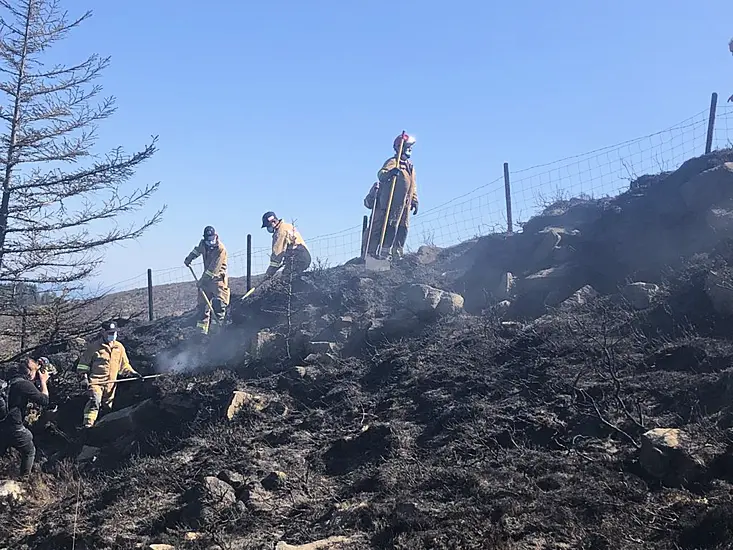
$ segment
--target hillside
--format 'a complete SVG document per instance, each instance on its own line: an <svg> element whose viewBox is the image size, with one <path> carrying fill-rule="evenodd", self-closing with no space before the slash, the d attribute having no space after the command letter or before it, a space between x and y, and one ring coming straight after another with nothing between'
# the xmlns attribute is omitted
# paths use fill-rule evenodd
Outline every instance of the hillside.
<svg viewBox="0 0 733 550"><path fill-rule="evenodd" d="M266 285L242 302L243 281L236 281L230 326L204 343L195 337L190 310L195 301L193 284L155 288L157 321L130 320L120 333L134 365L144 373L168 373L154 382L121 384L115 408L84 436L76 432L84 399L67 371L53 385L59 410L34 426L45 470L23 489L23 499L0 508L0 547L19 549L204 549L574 549L722 550L733 547L733 340L733 149L689 160L675 172L639 178L619 197L558 202L527 222L520 234L484 236L444 250L425 246L386 273L371 273L356 263L307 274L302 281ZM129 293L108 297L115 309L145 305L145 298ZM70 346L51 357L62 367L70 367L79 349ZM0 472L12 473L16 459L5 456Z"/></svg>

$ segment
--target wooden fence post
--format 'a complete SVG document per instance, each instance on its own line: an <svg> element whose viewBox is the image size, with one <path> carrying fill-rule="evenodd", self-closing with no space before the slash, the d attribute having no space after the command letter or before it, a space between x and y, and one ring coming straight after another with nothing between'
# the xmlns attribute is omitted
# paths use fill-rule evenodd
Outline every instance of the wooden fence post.
<svg viewBox="0 0 733 550"><path fill-rule="evenodd" d="M246 289L247 291L251 290L251 264L252 242L252 235L248 233L247 238L246 266Z"/></svg>
<svg viewBox="0 0 733 550"><path fill-rule="evenodd" d="M708 123L706 145L705 150L705 154L709 154L712 149L713 139L717 105L717 93L713 92L711 99L710 110Z"/></svg>
<svg viewBox="0 0 733 550"><path fill-rule="evenodd" d="M152 273L152 269L149 268L147 271L148 301L149 321L154 321L153 296L153 286Z"/></svg>
<svg viewBox="0 0 733 550"><path fill-rule="evenodd" d="M505 194L506 202L507 224L507 232L509 235L513 234L512 205L511 196L511 191L509 173L509 164L505 162L503 166L504 170Z"/></svg>

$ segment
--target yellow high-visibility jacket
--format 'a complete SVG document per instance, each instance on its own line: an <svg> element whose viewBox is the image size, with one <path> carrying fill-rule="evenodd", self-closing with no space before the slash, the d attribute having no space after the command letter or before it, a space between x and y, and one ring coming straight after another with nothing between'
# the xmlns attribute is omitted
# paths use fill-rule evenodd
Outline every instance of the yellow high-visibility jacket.
<svg viewBox="0 0 733 550"><path fill-rule="evenodd" d="M395 223L400 214L400 210L403 208L409 211L411 204L418 202L415 168L411 161L407 160L401 160L399 166L400 172L396 179L390 211L390 223ZM388 175L391 170L397 166L395 157L391 157L384 162L382 167L377 174L381 189L378 202L374 208L382 211L386 210L392 183L391 179Z"/></svg>
<svg viewBox="0 0 733 550"><path fill-rule="evenodd" d="M117 341L110 343L103 341L101 337L97 337L96 339L89 343L77 366L77 372L89 375L90 381L99 382L111 382L117 379L118 374L136 374L130 363L124 346L121 342Z"/></svg>
<svg viewBox="0 0 733 550"><path fill-rule="evenodd" d="M287 251L297 246L302 246L307 249L307 247L301 235L293 225L282 220L280 220L275 228L272 239L272 253L270 259L270 268L275 269L281 267Z"/></svg>
<svg viewBox="0 0 733 550"><path fill-rule="evenodd" d="M227 259L228 261L227 250L220 240L216 248L210 249L205 246L205 241L202 239L197 246L194 247L187 257L185 262L189 263L203 254L204 272L202 276L202 282L214 281L222 284L228 288Z"/></svg>

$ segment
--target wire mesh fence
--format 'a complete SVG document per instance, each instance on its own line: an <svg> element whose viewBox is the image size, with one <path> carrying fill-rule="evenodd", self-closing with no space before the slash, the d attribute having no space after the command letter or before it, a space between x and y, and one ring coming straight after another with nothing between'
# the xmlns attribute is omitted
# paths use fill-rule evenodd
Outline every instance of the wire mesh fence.
<svg viewBox="0 0 733 550"><path fill-rule="evenodd" d="M655 133L552 162L510 172L513 231L520 230L523 223L554 200L580 196L595 198L615 195L628 188L630 182L643 175L676 170L684 161L705 153L710 111L706 109L674 125ZM486 183L445 203L423 211L412 219L407 244L408 250L416 250L422 243L443 247L454 245L471 238L507 230L507 209L503 168L497 167L497 173ZM360 223L340 231L307 239L307 244L312 256L319 263L334 267L360 255L363 228ZM717 105L712 143L713 149L733 147L733 105ZM153 270L153 282L155 286L191 281L191 273L183 266ZM237 251L229 256L229 277L241 277L247 273L247 251ZM268 266L270 249L257 247L251 251L251 271L253 275L263 273ZM120 292L147 287L146 272L110 286L106 292Z"/></svg>

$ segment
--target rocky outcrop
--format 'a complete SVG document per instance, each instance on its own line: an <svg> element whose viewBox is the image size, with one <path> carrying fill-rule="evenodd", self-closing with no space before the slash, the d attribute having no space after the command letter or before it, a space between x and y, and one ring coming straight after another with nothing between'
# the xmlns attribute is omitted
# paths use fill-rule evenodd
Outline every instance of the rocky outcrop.
<svg viewBox="0 0 733 550"><path fill-rule="evenodd" d="M684 486L697 481L705 475L708 467L724 450L721 446L703 443L699 442L684 430L675 428L656 428L643 433L639 461L643 469L651 476L662 481L668 485L679 487Z"/></svg>
<svg viewBox="0 0 733 550"><path fill-rule="evenodd" d="M659 286L653 283L635 282L624 286L621 292L623 296L635 310L641 310L649 308L652 304L655 297L659 294L660 290Z"/></svg>
<svg viewBox="0 0 733 550"><path fill-rule="evenodd" d="M406 287L404 294L404 306L406 310L416 315L422 319L429 320L438 316L453 315L458 313L463 309L464 301L463 297L455 293L445 291L423 284L413 284Z"/></svg>
<svg viewBox="0 0 733 550"><path fill-rule="evenodd" d="M22 485L16 481L10 480L0 480L0 506L14 506L24 502L24 491Z"/></svg>

